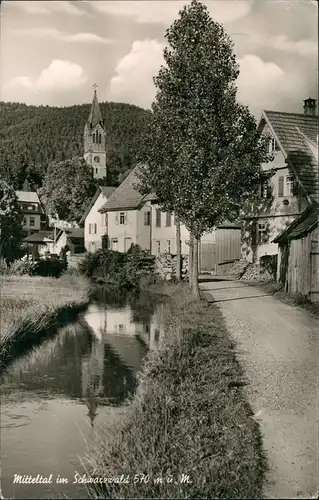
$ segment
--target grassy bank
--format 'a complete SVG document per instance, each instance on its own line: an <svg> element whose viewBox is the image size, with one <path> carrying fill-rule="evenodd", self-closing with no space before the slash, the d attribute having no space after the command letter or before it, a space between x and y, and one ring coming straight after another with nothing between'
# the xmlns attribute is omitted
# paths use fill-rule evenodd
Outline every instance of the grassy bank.
<svg viewBox="0 0 319 500"><path fill-rule="evenodd" d="M264 282L242 281L244 283L250 286L254 286L268 294L271 295L285 303L299 307L311 314L319 318L319 303L315 303L310 301L307 297L301 294L294 294L285 292L282 285L276 282Z"/></svg>
<svg viewBox="0 0 319 500"><path fill-rule="evenodd" d="M72 320L78 312L88 304L88 283L85 278L65 275L58 279L52 278L21 276L0 276L0 324L1 328L0 349L0 371L2 371L10 361L38 344L45 338L52 334L57 327Z"/></svg>
<svg viewBox="0 0 319 500"><path fill-rule="evenodd" d="M91 497L126 498L260 498L265 469L265 462L262 450L259 428L252 417L252 412L245 399L241 386L245 383L241 369L235 358L234 346L228 335L219 309L202 301L193 300L186 286L164 285L166 293L170 295L170 305L164 319L166 335L158 351L150 353L140 380L138 391L131 403L123 420L99 437L97 447L90 450L84 460L89 476L99 478L129 477L128 484L107 484L91 493Z"/></svg>

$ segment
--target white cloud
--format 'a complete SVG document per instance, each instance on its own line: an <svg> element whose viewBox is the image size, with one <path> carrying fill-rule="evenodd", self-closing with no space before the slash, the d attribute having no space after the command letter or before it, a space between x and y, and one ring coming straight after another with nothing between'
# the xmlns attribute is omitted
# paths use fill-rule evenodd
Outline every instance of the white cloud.
<svg viewBox="0 0 319 500"><path fill-rule="evenodd" d="M237 81L238 89L238 99L251 108L253 112L260 113L261 109L277 109L283 97L289 93L289 85L294 85L292 79L288 85L288 75L276 64L272 62L266 62L256 55L248 54L238 61L240 65L240 74Z"/></svg>
<svg viewBox="0 0 319 500"><path fill-rule="evenodd" d="M88 33L82 32L84 33L78 33L71 35L66 35L62 36L63 40L68 42L91 43L97 43L108 44L112 43L112 39L107 39L93 33Z"/></svg>
<svg viewBox="0 0 319 500"><path fill-rule="evenodd" d="M22 1L18 0L16 1L11 1L10 5L17 7L23 10L28 13L33 14L43 14L47 15L52 13L59 12L71 15L80 16L84 14L84 11L69 1L67 0L49 0L51 1L34 0Z"/></svg>
<svg viewBox="0 0 319 500"><path fill-rule="evenodd" d="M246 33L247 39L247 45L249 45L251 50L254 48L262 47L266 47L271 49L301 56L316 56L318 52L318 47L316 41L308 39L298 40L298 41L289 39L287 35L269 36L261 35L253 33Z"/></svg>
<svg viewBox="0 0 319 500"><path fill-rule="evenodd" d="M155 87L153 83L153 78L158 72L160 65L164 63L163 56L163 45L156 40L144 40L142 41L135 41L132 46L131 51L122 58L117 65L115 70L117 74L111 79L110 86L110 98L119 101L130 102L145 107L150 107L155 95Z"/></svg>
<svg viewBox="0 0 319 500"><path fill-rule="evenodd" d="M93 43L108 44L112 43L112 40L102 37L94 33L90 33L82 32L74 34L66 34L61 32L57 29L53 28L36 28L32 29L24 29L16 30L15 32L17 35L30 36L41 38L51 38L56 40L68 42L83 43Z"/></svg>
<svg viewBox="0 0 319 500"><path fill-rule="evenodd" d="M116 74L111 80L109 98L116 101L133 103L145 107L149 107L154 99L156 91L152 78L157 75L160 67L164 63L163 54L163 45L156 40L134 41L130 51L118 63L115 70ZM238 61L240 65L240 75L237 82L238 88L238 99L245 104L258 116L261 110L269 108L275 109L279 107L283 98L291 97L300 91L301 84L298 73L288 74L278 65L273 62L266 62L256 55L248 54Z"/></svg>
<svg viewBox="0 0 319 500"><path fill-rule="evenodd" d="M99 0L90 2L90 5L94 7L98 12L119 16L124 16L133 17L138 23L161 23L168 25L174 21L178 16L178 12L183 8L186 2L182 1L169 0L165 1L158 0L146 1L115 1L113 0L109 1ZM249 14L251 10L251 0L236 0L235 2L230 0L205 0L202 2L206 4L212 17L219 22L230 22L243 17Z"/></svg>
<svg viewBox="0 0 319 500"><path fill-rule="evenodd" d="M75 89L87 81L87 79L81 66L73 62L58 60L53 60L49 66L50 67L44 69L37 78L33 80L26 76L20 76L13 79L7 86L11 88L25 88L39 92L46 91L54 91Z"/></svg>

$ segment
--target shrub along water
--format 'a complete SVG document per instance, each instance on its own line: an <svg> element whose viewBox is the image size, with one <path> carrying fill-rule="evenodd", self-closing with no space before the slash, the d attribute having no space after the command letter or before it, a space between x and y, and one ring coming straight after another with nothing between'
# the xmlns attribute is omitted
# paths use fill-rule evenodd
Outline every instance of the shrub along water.
<svg viewBox="0 0 319 500"><path fill-rule="evenodd" d="M0 276L1 297L0 306L1 329L0 350L0 371L4 370L10 361L41 342L45 338L53 334L59 326L72 320L78 312L86 307L88 302L89 286L88 282L84 277L63 275L60 279L51 278L24 276Z"/></svg>
<svg viewBox="0 0 319 500"><path fill-rule="evenodd" d="M122 288L138 288L142 279L151 275L154 271L154 267L155 257L150 255L146 252L141 251L137 253L122 253L110 250L98 250L97 252L87 254L83 261L79 265L79 271L95 282L99 283L103 283L116 285Z"/></svg>
<svg viewBox="0 0 319 500"><path fill-rule="evenodd" d="M170 295L170 306L164 320L165 334L158 351L150 352L140 379L139 387L128 408L125 416L112 430L108 429L98 436L97 445L89 450L83 461L90 477L102 480L101 484L97 484L89 490L92 498L261 498L266 465L261 443L259 427L253 418L251 409L247 403L241 386L245 384L242 371L236 360L234 346L228 336L221 313L217 308L204 302L192 299L186 286L166 285L166 290ZM120 478L122 474L129 480L103 484L104 478Z"/></svg>

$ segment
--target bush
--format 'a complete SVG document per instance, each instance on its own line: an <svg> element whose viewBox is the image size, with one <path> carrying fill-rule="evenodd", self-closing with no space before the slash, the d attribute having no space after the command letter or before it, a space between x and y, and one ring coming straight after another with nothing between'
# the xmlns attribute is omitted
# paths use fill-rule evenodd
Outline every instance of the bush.
<svg viewBox="0 0 319 500"><path fill-rule="evenodd" d="M128 254L130 253L122 253L110 250L102 249L94 253L89 253L79 265L79 271L96 282L101 282L114 284L125 288L132 288L139 287L141 277L149 274L153 272L155 258L148 256L143 252Z"/></svg>
<svg viewBox="0 0 319 500"><path fill-rule="evenodd" d="M261 257L260 258L260 269L261 273L265 272L270 274L275 280L277 276L277 267L278 255L276 254L274 255L265 255Z"/></svg>
<svg viewBox="0 0 319 500"><path fill-rule="evenodd" d="M29 259L22 259L14 261L8 269L7 274L19 276L26 275L34 276L53 277L58 278L65 271L67 267L67 263L65 261L56 259L45 259L38 261L34 262Z"/></svg>

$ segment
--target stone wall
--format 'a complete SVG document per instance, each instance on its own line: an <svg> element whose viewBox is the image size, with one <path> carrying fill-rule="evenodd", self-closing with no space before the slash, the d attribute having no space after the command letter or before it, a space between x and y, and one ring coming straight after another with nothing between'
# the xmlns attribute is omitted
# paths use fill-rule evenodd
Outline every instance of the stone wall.
<svg viewBox="0 0 319 500"><path fill-rule="evenodd" d="M169 281L176 277L177 260L176 255L168 254L169 253L164 253L157 257L156 256L155 265L155 272L160 278L164 280ZM188 279L188 254L182 254L182 271L181 276L183 280Z"/></svg>

